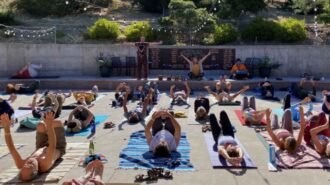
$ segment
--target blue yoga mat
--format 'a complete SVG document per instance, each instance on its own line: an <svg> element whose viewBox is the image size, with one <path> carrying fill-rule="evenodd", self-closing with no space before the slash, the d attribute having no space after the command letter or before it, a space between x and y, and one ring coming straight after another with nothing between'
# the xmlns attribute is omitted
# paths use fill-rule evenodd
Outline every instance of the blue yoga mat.
<svg viewBox="0 0 330 185"><path fill-rule="evenodd" d="M257 168L255 164L252 160L247 152L243 146L236 137L236 142L237 142L240 148L242 148L242 149L244 153L244 157L243 155L244 160L242 161L240 166L234 166L227 162L223 157L219 155L217 146L214 146L215 144L212 134L209 132L204 134L204 138L207 145L208 150L213 168Z"/></svg>
<svg viewBox="0 0 330 185"><path fill-rule="evenodd" d="M147 143L144 131L133 132L130 138L127 147L123 149L120 155L120 159L119 168L126 169L134 169L138 168L143 169L147 169L160 167L165 168L170 170L185 171L193 171L195 170L193 166L190 162L190 145L188 141L185 133L182 133L179 145L176 152L171 152L171 158L164 158L154 157L152 152L149 151L149 147ZM177 160L181 162L179 165L174 167L170 165L170 163Z"/></svg>
<svg viewBox="0 0 330 185"><path fill-rule="evenodd" d="M276 114L280 117L282 117L284 113L283 109L281 108L274 108L276 109L272 109L272 113L275 114Z"/></svg>
<svg viewBox="0 0 330 185"><path fill-rule="evenodd" d="M79 131L81 132L76 133L66 132L66 136L88 136L91 132L91 127L87 127L86 129ZM96 126L97 126L104 122L109 116L105 115L97 115L96 117L95 115L95 120Z"/></svg>

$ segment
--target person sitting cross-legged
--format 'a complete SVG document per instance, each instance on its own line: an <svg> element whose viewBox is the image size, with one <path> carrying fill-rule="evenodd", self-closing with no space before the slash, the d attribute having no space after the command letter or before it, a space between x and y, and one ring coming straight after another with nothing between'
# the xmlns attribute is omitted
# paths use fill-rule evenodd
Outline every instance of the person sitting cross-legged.
<svg viewBox="0 0 330 185"><path fill-rule="evenodd" d="M243 79L247 79L249 77L249 73L248 70L244 64L242 64L240 59L237 59L231 70L231 77L234 79L242 80Z"/></svg>
<svg viewBox="0 0 330 185"><path fill-rule="evenodd" d="M148 122L145 128L145 133L148 145L149 145L150 151L152 151L154 155L154 156L161 157L170 157L171 153L171 152L176 151L177 148L179 144L181 136L181 127L172 114L166 110L162 110L160 111L156 111Z"/></svg>
<svg viewBox="0 0 330 185"><path fill-rule="evenodd" d="M202 65L205 60L211 55L211 53L210 51L201 59L199 61L197 57L193 57L192 60L189 59L181 53L181 55L180 55L185 61L189 63L190 69L190 73L189 71L188 75L190 79L194 79L201 80L204 76L203 70L203 66Z"/></svg>
<svg viewBox="0 0 330 185"><path fill-rule="evenodd" d="M66 142L65 133L62 122L54 119L54 113L48 112L45 116L44 120L45 123L42 122L37 125L36 138L36 149L30 156L23 160L21 156L18 152L13 142L10 131L10 120L7 114L2 114L1 119L4 129L5 135L4 133L6 143L9 150L13 158L17 168L20 169L19 174L19 179L26 182L30 181L36 178L39 174L47 172L54 166L54 163L64 155L66 151Z"/></svg>
<svg viewBox="0 0 330 185"><path fill-rule="evenodd" d="M283 115L282 122L282 126L279 126L278 119L277 115L274 115L274 119L271 124L270 116L271 114L271 109L266 109L266 129L275 145L281 149L281 150L285 150L289 153L294 153L296 150L301 144L304 134L306 124L305 123L304 112L303 107L299 106L300 120L300 130L297 138L294 137L293 132L292 119L291 110L287 109L285 111Z"/></svg>
<svg viewBox="0 0 330 185"><path fill-rule="evenodd" d="M213 138L215 142L218 147L218 152L226 161L235 166L237 166L242 162L244 154L242 149L239 147L237 141L236 143L233 127L230 121L226 112L221 110L220 115L220 126L215 115L214 114L210 114L210 122Z"/></svg>
<svg viewBox="0 0 330 185"><path fill-rule="evenodd" d="M83 106L78 106L71 112L68 118L67 125L67 130L69 130L71 132L78 132L90 126L95 120L94 114L87 108Z"/></svg>

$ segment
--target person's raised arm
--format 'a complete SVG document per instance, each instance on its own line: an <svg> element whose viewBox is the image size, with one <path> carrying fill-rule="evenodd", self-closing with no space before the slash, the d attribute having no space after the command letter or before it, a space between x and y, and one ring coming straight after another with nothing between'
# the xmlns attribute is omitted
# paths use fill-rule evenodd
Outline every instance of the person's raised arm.
<svg viewBox="0 0 330 185"><path fill-rule="evenodd" d="M121 83L117 85L116 88L116 93L119 93L120 89L123 87L123 83Z"/></svg>
<svg viewBox="0 0 330 185"><path fill-rule="evenodd" d="M311 138L317 152L319 153L323 153L325 149L324 144L323 146L319 139L317 135L324 130L328 129L329 127L329 121L328 123L314 128L310 130Z"/></svg>
<svg viewBox="0 0 330 185"><path fill-rule="evenodd" d="M207 54L198 62L202 63L211 55L211 51L209 51L208 54Z"/></svg>
<svg viewBox="0 0 330 185"><path fill-rule="evenodd" d="M1 122L3 126L4 130L5 139L8 149L12 156L15 162L17 168L20 169L23 167L24 161L21 157L16 148L13 142L10 131L11 122L9 117L8 114L2 114L0 118L1 118Z"/></svg>
<svg viewBox="0 0 330 185"><path fill-rule="evenodd" d="M149 91L149 92L146 98L144 99L142 113L142 114L144 118L147 114L147 110L149 103L150 105L150 100L152 96L152 91Z"/></svg>
<svg viewBox="0 0 330 185"><path fill-rule="evenodd" d="M174 100L175 99L174 92L175 85L172 85L170 88L170 97Z"/></svg>
<svg viewBox="0 0 330 185"><path fill-rule="evenodd" d="M297 146L298 148L301 144L304 134L306 126L306 124L304 114L304 110L302 106L299 107L300 121L300 129L297 140Z"/></svg>
<svg viewBox="0 0 330 185"><path fill-rule="evenodd" d="M36 93L33 98L32 104L31 105L31 109L34 110L36 109L37 103L36 101L38 97L38 93Z"/></svg>
<svg viewBox="0 0 330 185"><path fill-rule="evenodd" d="M208 93L214 96L215 97L217 97L217 94L211 90L210 86L204 86L204 89L206 89Z"/></svg>
<svg viewBox="0 0 330 185"><path fill-rule="evenodd" d="M76 107L76 108L71 111L68 118L68 122L72 121L73 119L74 113L78 110L79 106Z"/></svg>
<svg viewBox="0 0 330 185"><path fill-rule="evenodd" d="M167 115L166 116L171 119L171 123L172 123L175 130L174 135L175 140L176 142L176 146L178 146L181 138L181 127L177 121L173 116L173 115L168 112L166 112Z"/></svg>
<svg viewBox="0 0 330 185"><path fill-rule="evenodd" d="M151 129L155 121L159 116L159 112L157 111L155 112L154 112L147 124L145 128L145 134L147 141L148 144L150 144L152 139L152 136Z"/></svg>
<svg viewBox="0 0 330 185"><path fill-rule="evenodd" d="M180 56L184 59L184 60L190 64L191 63L192 63L182 52Z"/></svg>
<svg viewBox="0 0 330 185"><path fill-rule="evenodd" d="M189 86L187 79L184 83L186 88L186 94L185 99L186 99L190 96L191 90Z"/></svg>
<svg viewBox="0 0 330 185"><path fill-rule="evenodd" d="M282 143L274 133L271 127L271 118L270 120L271 111L270 109L266 109L265 114L266 112L266 129L273 141L276 145L277 146L280 148L283 148L283 141Z"/></svg>
<svg viewBox="0 0 330 185"><path fill-rule="evenodd" d="M127 105L128 94L131 92L126 91L125 94L123 102L123 109L125 114L128 112Z"/></svg>
<svg viewBox="0 0 330 185"><path fill-rule="evenodd" d="M54 156L56 152L56 144L57 140L54 129L54 120L55 114L51 113L53 112L47 112L45 116L45 121L47 128L48 141L48 145L45 156L45 162L42 167L45 170L49 169L52 165L54 161Z"/></svg>

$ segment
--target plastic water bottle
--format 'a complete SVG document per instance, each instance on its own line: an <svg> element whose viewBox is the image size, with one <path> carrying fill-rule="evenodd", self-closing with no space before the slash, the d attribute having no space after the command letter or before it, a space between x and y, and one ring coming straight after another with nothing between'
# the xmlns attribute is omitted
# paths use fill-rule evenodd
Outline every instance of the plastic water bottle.
<svg viewBox="0 0 330 185"><path fill-rule="evenodd" d="M95 148L94 147L94 143L93 139L91 139L89 145L89 155L94 155L95 151L94 153Z"/></svg>
<svg viewBox="0 0 330 185"><path fill-rule="evenodd" d="M95 134L96 130L96 125L94 120L91 124L91 133L94 134Z"/></svg>
<svg viewBox="0 0 330 185"><path fill-rule="evenodd" d="M275 149L275 146L272 144L269 144L269 162L274 165L276 165Z"/></svg>

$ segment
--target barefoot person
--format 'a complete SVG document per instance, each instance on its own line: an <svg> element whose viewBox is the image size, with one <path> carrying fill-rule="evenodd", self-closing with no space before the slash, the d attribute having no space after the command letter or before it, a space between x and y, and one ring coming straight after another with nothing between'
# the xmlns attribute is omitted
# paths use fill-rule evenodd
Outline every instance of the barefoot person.
<svg viewBox="0 0 330 185"><path fill-rule="evenodd" d="M59 159L65 154L66 146L66 142L64 129L61 121L57 120L54 120L54 113L47 113L45 116L45 123L40 122L37 126L36 139L36 149L30 156L25 159L22 159L15 146L12 139L10 131L10 122L9 118L7 114L2 114L1 118L4 128L5 136L5 140L9 150L15 162L17 168L20 169L19 176L20 180L27 182L32 180L36 178L39 174L47 172L52 168L55 162Z"/></svg>
<svg viewBox="0 0 330 185"><path fill-rule="evenodd" d="M226 161L235 166L237 166L242 162L244 154L242 149L238 146L238 144L235 139L234 132L232 125L230 121L226 112L221 110L220 115L220 126L215 115L214 114L210 114L210 122L213 138L215 142L218 147L218 152Z"/></svg>
<svg viewBox="0 0 330 185"><path fill-rule="evenodd" d="M200 97L197 97L194 103L194 109L196 120L205 120L208 116L208 115L210 108L210 104L209 99L203 96L198 96Z"/></svg>
<svg viewBox="0 0 330 185"><path fill-rule="evenodd" d="M205 60L211 55L211 53L210 51L201 59L199 61L197 57L193 57L190 61L182 52L180 56L187 62L189 63L190 71L188 74L188 75L190 79L194 79L201 80L204 76L203 70L203 66L202 65Z"/></svg>
<svg viewBox="0 0 330 185"><path fill-rule="evenodd" d="M260 125L265 114L265 110L263 110L257 111L256 107L256 103L255 98L254 96L250 97L250 98L249 102L248 99L245 95L243 98L242 110L243 114L243 118L246 124L250 125Z"/></svg>
<svg viewBox="0 0 330 185"><path fill-rule="evenodd" d="M308 146L313 146L312 138L311 134L311 130L315 128L320 126L328 124L327 123L326 114L323 112L322 112L317 115L312 115L306 122L306 126L304 136L304 140ZM330 128L329 130L325 129L325 130L318 132L317 135L321 137L330 137ZM323 136L320 136L321 135Z"/></svg>
<svg viewBox="0 0 330 185"><path fill-rule="evenodd" d="M145 42L145 37L141 36L143 37L140 37L140 42L136 42L135 45L137 48L137 79L140 80L143 75L144 80L148 78L148 66L147 55L147 51L148 47L152 44L162 44L162 42L154 43ZM142 70L143 67L143 72Z"/></svg>
<svg viewBox="0 0 330 185"><path fill-rule="evenodd" d="M103 163L99 160L93 160L92 162L88 163L88 164L85 169L85 175L78 178L75 178L70 181L66 181L61 185L104 185L104 183L102 179L103 175L104 167Z"/></svg>
<svg viewBox="0 0 330 185"><path fill-rule="evenodd" d="M304 117L306 121L309 117L313 115L312 113L313 109L313 104L310 97L305 97L302 101L291 106L291 96L292 95L288 94L284 97L284 103L283 110L290 109L291 111L292 116L292 120L298 123L300 122L300 119L299 106L306 105L308 106L308 110L305 112Z"/></svg>
<svg viewBox="0 0 330 185"><path fill-rule="evenodd" d="M94 114L87 108L83 106L78 106L71 112L68 118L67 125L67 131L76 133L90 126L95 120Z"/></svg>
<svg viewBox="0 0 330 185"><path fill-rule="evenodd" d="M244 86L241 90L237 92L233 95L231 95L228 93L224 91L220 92L219 94L215 92L212 91L210 87L211 86L206 86L204 87L208 92L208 93L214 96L218 102L219 103L230 103L234 101L237 96L243 93L249 89L249 86Z"/></svg>
<svg viewBox="0 0 330 185"><path fill-rule="evenodd" d="M187 104L188 97L190 96L190 88L188 82L189 81L185 81L184 83L186 90L175 90L175 85L172 85L170 89L170 96L172 99L172 103L170 104L176 104L180 105L183 104Z"/></svg>
<svg viewBox="0 0 330 185"><path fill-rule="evenodd" d="M328 123L317 127L310 130L311 139L315 149L318 153L322 155L326 155L329 159L330 157L330 138L325 136L321 134L320 133L324 131L330 131L329 121Z"/></svg>
<svg viewBox="0 0 330 185"><path fill-rule="evenodd" d="M275 97L274 92L274 88L270 81L266 80L264 81L259 83L259 86L261 90L261 97L266 100L272 100L279 101L279 98Z"/></svg>
<svg viewBox="0 0 330 185"><path fill-rule="evenodd" d="M181 127L172 114L165 110L161 110L163 111L156 111L148 122L145 128L145 135L151 152L152 151L154 155L154 156L161 157L169 157L171 156L171 152L176 151L177 147L178 147L181 136Z"/></svg>
<svg viewBox="0 0 330 185"><path fill-rule="evenodd" d="M286 150L289 153L294 153L296 150L301 144L304 135L305 127L304 111L302 107L299 107L299 111L301 119L300 124L301 125L299 133L297 138L294 137L293 132L291 110L287 109L285 111L283 115L282 122L282 126L280 127L278 122L278 118L277 115L274 115L274 119L272 124L270 118L271 112L270 108L266 110L266 129L274 143L282 150Z"/></svg>
<svg viewBox="0 0 330 185"><path fill-rule="evenodd" d="M315 101L316 99L316 87L315 83L312 78L310 78L312 79L302 78L299 83L292 83L291 86L291 94L300 99L303 99L307 97L310 97L312 101ZM308 84L312 86L311 89L308 86Z"/></svg>
<svg viewBox="0 0 330 185"><path fill-rule="evenodd" d="M116 100L112 101L112 106L114 107L118 106L122 106L123 105L123 101L126 93L128 93L127 100L128 101L133 100L133 93L134 93L130 86L124 82L119 83L116 87L115 95L115 99Z"/></svg>
<svg viewBox="0 0 330 185"><path fill-rule="evenodd" d="M34 78L38 76L38 70L42 69L42 65L40 63L39 65L35 64L27 63L29 64L27 64L20 70L12 75L13 78L20 78L24 79L29 78Z"/></svg>
<svg viewBox="0 0 330 185"><path fill-rule="evenodd" d="M32 94L36 92L36 90L38 90L40 86L40 81L37 80L32 83L33 84L28 85L22 84L12 84L10 83L6 85L5 92L8 94Z"/></svg>

